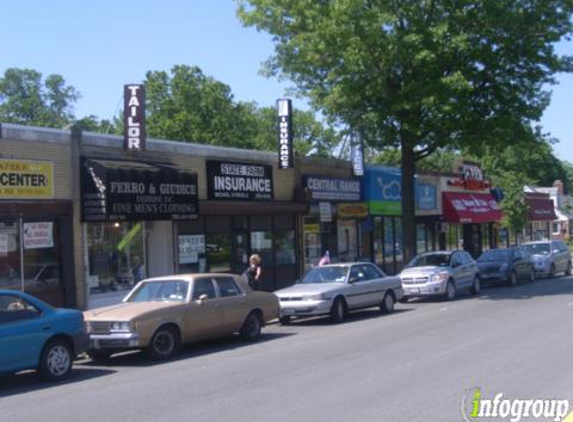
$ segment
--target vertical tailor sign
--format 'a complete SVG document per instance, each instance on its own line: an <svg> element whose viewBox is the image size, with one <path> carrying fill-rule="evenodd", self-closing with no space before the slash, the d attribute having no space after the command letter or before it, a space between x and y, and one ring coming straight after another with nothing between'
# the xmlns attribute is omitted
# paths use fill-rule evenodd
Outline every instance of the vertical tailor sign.
<svg viewBox="0 0 573 422"><path fill-rule="evenodd" d="M286 169L294 167L293 134L292 125L292 103L290 99L279 99L277 102L278 124L279 161L279 169Z"/></svg>
<svg viewBox="0 0 573 422"><path fill-rule="evenodd" d="M144 85L129 84L124 86L124 149L129 150L145 150L146 142L145 113L145 89Z"/></svg>

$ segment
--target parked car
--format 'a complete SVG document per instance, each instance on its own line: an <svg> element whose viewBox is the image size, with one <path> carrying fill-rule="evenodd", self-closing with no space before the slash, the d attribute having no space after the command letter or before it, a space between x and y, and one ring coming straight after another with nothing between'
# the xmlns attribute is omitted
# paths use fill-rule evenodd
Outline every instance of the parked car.
<svg viewBox="0 0 573 422"><path fill-rule="evenodd" d="M558 240L546 240L542 241L526 242L520 246L529 253L532 257L536 274L553 277L558 273L563 272L567 275L571 275L572 271L571 254L567 245L564 241Z"/></svg>
<svg viewBox="0 0 573 422"><path fill-rule="evenodd" d="M280 322L284 324L289 322L292 317L324 315L330 315L332 321L336 323L343 321L348 311L375 306L379 306L384 312L392 312L396 301L401 299L403 294L399 277L386 276L375 264L367 262L356 262L354 263L342 263L313 267L293 286L276 291L275 294L279 299L281 314Z"/></svg>
<svg viewBox="0 0 573 422"><path fill-rule="evenodd" d="M438 251L421 254L412 259L412 260L399 275L404 291L404 301L414 297L441 296L448 300L453 300L460 289L469 289L472 294L478 294L480 290L480 282L477 264L467 252L459 250L452 251Z"/></svg>
<svg viewBox="0 0 573 422"><path fill-rule="evenodd" d="M521 248L516 247L501 249L491 249L484 252L477 260L481 283L499 283L505 282L513 286L517 285L519 280L528 281L535 281L535 270L533 262L528 252Z"/></svg>
<svg viewBox="0 0 573 422"><path fill-rule="evenodd" d="M85 311L85 317L90 338L90 346L88 352L94 359L104 359L116 352L132 349L144 349L152 359L161 360L170 358L177 353L182 343L186 343L238 333L246 340L253 340L259 337L263 325L268 321L278 318L279 312L278 300L272 293L252 291L241 276L229 274L199 274L177 275L147 279L140 282L130 291L121 304Z"/></svg>
<svg viewBox="0 0 573 422"><path fill-rule="evenodd" d="M28 369L38 369L42 376L51 380L61 379L68 375L71 370L74 358L86 350L89 340L85 330L83 316L80 311L69 309L56 309L32 296L23 292L12 290L0 290L0 373L9 374Z"/></svg>

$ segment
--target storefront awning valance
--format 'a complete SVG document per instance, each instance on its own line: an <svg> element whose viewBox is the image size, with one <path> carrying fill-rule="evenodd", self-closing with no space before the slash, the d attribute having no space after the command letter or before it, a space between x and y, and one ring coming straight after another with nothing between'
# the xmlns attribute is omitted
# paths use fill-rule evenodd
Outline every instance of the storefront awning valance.
<svg viewBox="0 0 573 422"><path fill-rule="evenodd" d="M502 217L502 213L492 194L477 193L443 192L443 211L445 221L452 223L476 223L495 222L500 221Z"/></svg>
<svg viewBox="0 0 573 422"><path fill-rule="evenodd" d="M183 220L197 219L198 210L197 175L188 171L165 165L129 161L82 158L80 164L81 188L81 221L90 222L128 221Z"/></svg>
<svg viewBox="0 0 573 422"><path fill-rule="evenodd" d="M552 221L557 219L554 208L554 202L549 198L530 197L526 196L525 201L528 208L528 217L530 221Z"/></svg>

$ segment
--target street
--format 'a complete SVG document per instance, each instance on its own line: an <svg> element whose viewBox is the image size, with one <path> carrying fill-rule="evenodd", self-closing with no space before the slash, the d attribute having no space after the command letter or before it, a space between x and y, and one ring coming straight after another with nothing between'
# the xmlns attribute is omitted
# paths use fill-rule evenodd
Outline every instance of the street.
<svg viewBox="0 0 573 422"><path fill-rule="evenodd" d="M163 422L168 421L286 421L461 421L460 404L467 390L480 387L484 398L492 398L499 392L508 398L573 399L572 365L573 335L573 277L556 277L514 287L487 287L477 298L464 294L453 302L426 300L397 305L395 314L383 315L375 308L353 314L341 325L331 325L327 319L299 320L288 326L271 325L265 328L261 340L251 344L233 338L187 346L174 362L151 363L140 352L117 356L104 365L96 365L87 360L78 362L70 379L66 383L52 384L41 382L33 372L0 379L0 405L2 421Z"/></svg>

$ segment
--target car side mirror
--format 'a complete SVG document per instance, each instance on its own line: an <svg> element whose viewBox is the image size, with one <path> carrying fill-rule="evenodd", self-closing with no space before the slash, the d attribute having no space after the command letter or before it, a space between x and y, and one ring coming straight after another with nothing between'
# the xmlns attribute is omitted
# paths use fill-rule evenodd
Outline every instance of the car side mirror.
<svg viewBox="0 0 573 422"><path fill-rule="evenodd" d="M357 277L353 277L349 279L349 283L351 284L355 283L359 281L359 278Z"/></svg>
<svg viewBox="0 0 573 422"><path fill-rule="evenodd" d="M452 268L456 268L460 266L460 263L458 262L453 262L451 265Z"/></svg>
<svg viewBox="0 0 573 422"><path fill-rule="evenodd" d="M198 301L201 304L208 300L209 298L210 297L206 294L203 294L199 296Z"/></svg>

